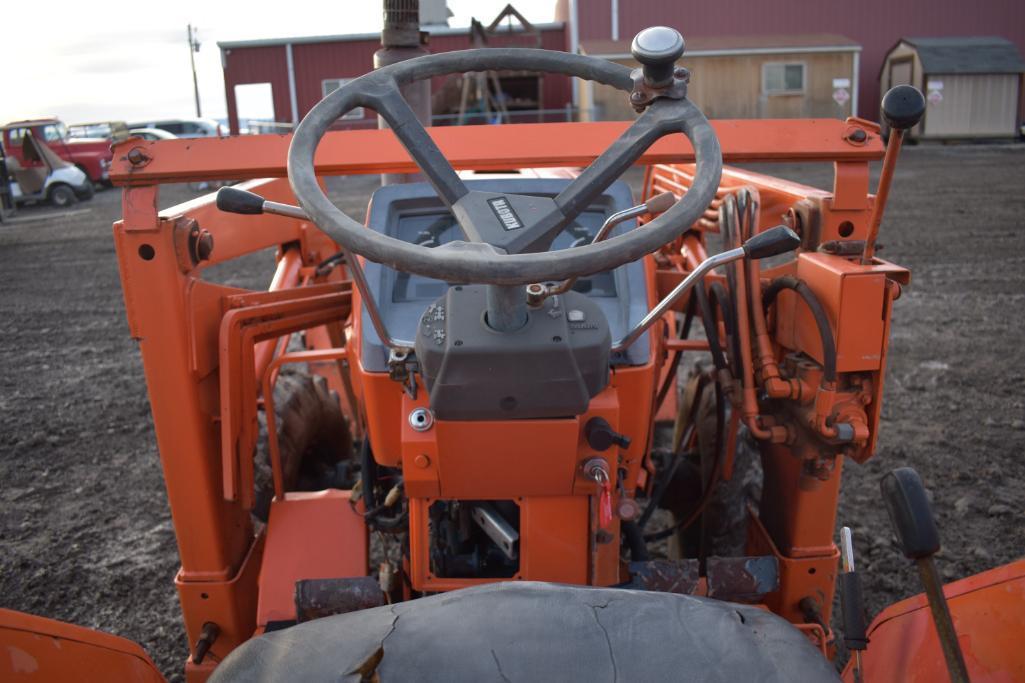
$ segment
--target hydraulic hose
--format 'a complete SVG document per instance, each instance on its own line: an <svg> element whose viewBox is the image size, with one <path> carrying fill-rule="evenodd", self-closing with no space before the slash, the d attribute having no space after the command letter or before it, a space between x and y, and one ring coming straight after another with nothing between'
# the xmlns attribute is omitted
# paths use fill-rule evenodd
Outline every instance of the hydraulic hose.
<svg viewBox="0 0 1025 683"><path fill-rule="evenodd" d="M728 281L730 285L730 301L734 308L734 320L739 349L738 365L734 373L740 384L740 402L743 421L754 437L763 440L781 441L786 439L785 429L777 427L766 428L761 424L753 370L746 271L743 261L739 261L728 272ZM752 203L748 192L727 196L720 208L720 220L726 248L733 248L743 242L742 224Z"/></svg>
<svg viewBox="0 0 1025 683"><path fill-rule="evenodd" d="M643 562L649 559L647 549L641 528L637 522L626 521L621 524L621 529L629 548L632 561L637 562Z"/></svg>
<svg viewBox="0 0 1025 683"><path fill-rule="evenodd" d="M716 457L711 471L703 489L702 495L695 509L685 518L679 522L665 529L642 536L647 543L663 540L680 530L684 530L690 527L700 516L711 500L712 495L718 482L725 454L725 445L728 441L725 437L725 402L721 386L718 382L714 382L716 401L716 430L715 449Z"/></svg>
<svg viewBox="0 0 1025 683"><path fill-rule="evenodd" d="M785 289L793 291L804 301L815 320L822 346L824 366L823 383L824 388L834 388L837 380L836 367L836 346L827 316L820 302L815 294L806 283L792 276L784 276L773 281L765 290L763 296L763 305L766 310L773 304L780 291Z"/></svg>
<svg viewBox="0 0 1025 683"><path fill-rule="evenodd" d="M679 444L674 444L674 449L670 456L670 463L665 469L663 474L657 480L648 504L637 521L637 526L643 531L655 510L657 509L684 459L684 454L680 452L681 445L685 442L689 443L693 434L693 424L687 428L684 434L679 440Z"/></svg>
<svg viewBox="0 0 1025 683"><path fill-rule="evenodd" d="M369 438L365 435L360 448L361 472L364 506L365 510L369 511L377 508L374 487L377 478L377 465L370 449Z"/></svg>
<svg viewBox="0 0 1025 683"><path fill-rule="evenodd" d="M729 347L727 355L727 367L735 380L740 377L739 371L741 354L740 347L740 340L736 323L736 311L731 296L721 282L713 282L709 287L711 301L718 310L723 321Z"/></svg>
<svg viewBox="0 0 1025 683"><path fill-rule="evenodd" d="M379 472L377 463L373 456L369 442L369 438L365 437L360 448L362 491L365 512L361 514L369 527L383 531L396 529L404 526L408 519L408 511L401 506L399 512L393 517L382 517L381 513L393 504L386 500L378 503L376 497L375 487L379 477ZM403 483L400 477L395 486L399 488L401 494Z"/></svg>
<svg viewBox="0 0 1025 683"><path fill-rule="evenodd" d="M677 350L674 354L669 367L670 368L657 395L655 406L657 411L661 406L676 377L678 368L683 354L683 350ZM683 340L689 337L695 313L696 302L693 296L689 300L683 324L679 334L679 339Z"/></svg>

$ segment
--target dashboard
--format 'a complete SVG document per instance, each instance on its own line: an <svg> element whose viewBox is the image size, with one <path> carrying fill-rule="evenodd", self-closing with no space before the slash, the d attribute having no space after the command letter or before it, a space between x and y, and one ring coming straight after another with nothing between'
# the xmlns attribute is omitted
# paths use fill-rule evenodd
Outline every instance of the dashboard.
<svg viewBox="0 0 1025 683"><path fill-rule="evenodd" d="M454 218L426 182L382 186L372 196L367 218L367 228L403 241L431 248L464 238ZM431 303L444 295L448 287L456 284L395 270L380 264L364 262L368 283L390 334L397 339L413 340L422 314ZM573 289L595 300L608 320L613 339L617 339L648 312L643 263L639 260L613 270L577 279ZM568 249L589 243L609 215L634 205L632 194L625 182L617 181L555 239L551 250ZM491 180L467 180L466 187L476 190L554 197L566 187L572 180L548 178L504 178ZM368 371L386 372L388 353L373 329L368 314L364 309L362 324L362 365ZM613 365L635 365L647 363L648 345L645 337L623 354L613 357ZM636 220L628 220L616 226L610 238L636 228Z"/></svg>

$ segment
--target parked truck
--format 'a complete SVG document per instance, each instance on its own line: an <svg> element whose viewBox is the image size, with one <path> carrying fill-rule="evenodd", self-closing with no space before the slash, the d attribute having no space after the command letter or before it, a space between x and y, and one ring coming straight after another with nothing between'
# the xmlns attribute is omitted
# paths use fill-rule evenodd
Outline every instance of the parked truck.
<svg viewBox="0 0 1025 683"><path fill-rule="evenodd" d="M73 164L83 171L93 183L109 184L109 171L112 158L110 139L70 137L66 124L56 118L42 118L11 122L2 127L2 142L9 156L15 158L23 166L30 165L31 161L25 158L22 144L27 132L31 132L34 139L44 143L62 159Z"/></svg>

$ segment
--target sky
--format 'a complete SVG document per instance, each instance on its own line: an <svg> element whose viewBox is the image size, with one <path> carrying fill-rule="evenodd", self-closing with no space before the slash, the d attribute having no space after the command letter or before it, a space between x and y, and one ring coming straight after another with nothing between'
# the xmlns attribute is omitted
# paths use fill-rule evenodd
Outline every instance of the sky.
<svg viewBox="0 0 1025 683"><path fill-rule="evenodd" d="M286 3L185 1L156 4L105 0L84 4L58 0L46 4L46 16L41 20L38 6L24 2L9 2L0 12L4 27L4 82L0 97L0 123L33 117L56 115L67 123L154 118L176 118L196 116L186 28L189 23L196 27L201 49L195 55L203 117L221 118L227 115L218 41L242 40L379 31L382 24L382 0L290 0ZM450 26L468 26L473 15L488 24L510 0L449 0ZM552 21L556 0L515 0L515 5L531 22Z"/></svg>

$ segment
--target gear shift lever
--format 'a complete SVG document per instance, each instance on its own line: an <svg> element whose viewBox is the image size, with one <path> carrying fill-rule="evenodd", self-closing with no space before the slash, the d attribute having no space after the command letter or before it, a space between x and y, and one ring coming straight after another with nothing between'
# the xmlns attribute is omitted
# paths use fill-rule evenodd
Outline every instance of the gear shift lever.
<svg viewBox="0 0 1025 683"><path fill-rule="evenodd" d="M918 124L925 111L925 100L921 92L909 85L900 85L888 90L881 103L882 113L891 129L881 172L872 219L862 258L862 264L870 264L873 258L875 245L894 172L896 162L906 131Z"/></svg>

